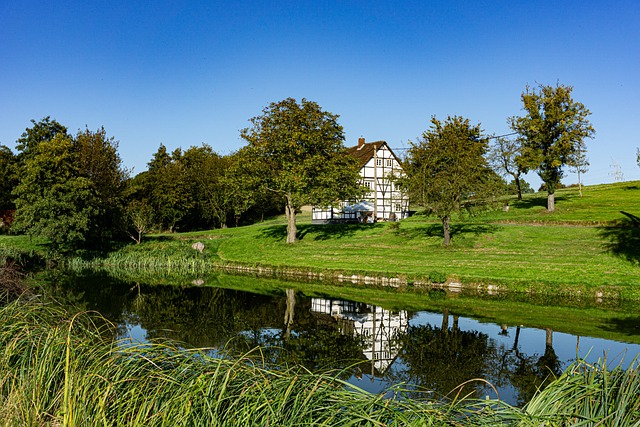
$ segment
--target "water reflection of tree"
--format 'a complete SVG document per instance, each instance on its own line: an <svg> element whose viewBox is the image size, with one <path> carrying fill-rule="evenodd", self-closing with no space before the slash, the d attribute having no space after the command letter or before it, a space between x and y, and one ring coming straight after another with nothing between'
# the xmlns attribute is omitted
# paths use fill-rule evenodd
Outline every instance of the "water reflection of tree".
<svg viewBox="0 0 640 427"><path fill-rule="evenodd" d="M403 381L435 392L440 395L446 395L455 390L462 384L473 379L485 378L487 367L487 359L491 357L492 349L488 335L477 331L463 331L459 329L457 316L453 316L453 326L449 328L448 323L449 313L445 310L441 327L437 327L430 325L410 326L402 342L402 349L400 354L407 366L405 373L399 375ZM469 383L461 390L464 394L475 393L478 388L478 384Z"/></svg>
<svg viewBox="0 0 640 427"><path fill-rule="evenodd" d="M508 380L514 388L518 391L517 400L517 405L522 405L530 400L537 391L545 387L547 384L561 373L561 363L553 348L553 331L550 329L546 329L545 338L545 352L541 355L536 354L528 355L520 352L518 345L518 339L521 327L517 327L513 346L502 354L502 364L500 368L501 373L498 377Z"/></svg>
<svg viewBox="0 0 640 427"><path fill-rule="evenodd" d="M339 371L342 378L347 378L358 371L357 365L362 361L362 341L354 337L342 335L335 322L311 315L309 299L296 300L294 289L287 289L285 293L284 304L277 307L284 313L284 320L278 328L262 328L237 334L228 343L226 350L230 356L237 357L245 354L251 350L259 347L261 352L252 354L253 357L258 357L270 364L281 366L301 366L311 371L318 372Z"/></svg>

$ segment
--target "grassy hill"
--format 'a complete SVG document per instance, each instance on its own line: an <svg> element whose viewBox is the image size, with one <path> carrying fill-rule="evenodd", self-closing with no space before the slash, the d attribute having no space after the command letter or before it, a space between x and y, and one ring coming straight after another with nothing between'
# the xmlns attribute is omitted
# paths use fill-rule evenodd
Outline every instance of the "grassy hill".
<svg viewBox="0 0 640 427"><path fill-rule="evenodd" d="M228 263L253 266L266 266L323 272L398 277L411 281L448 281L485 289L489 286L549 295L611 295L629 299L640 299L640 226L633 226L631 218L620 213L640 215L640 181L585 187L581 198L576 187L559 190L556 195L556 212L546 213L546 193L526 194L523 200L508 199L510 207L508 212L498 209L473 216L455 217L452 221L452 245L443 248L441 224L436 219L418 214L397 224L382 223L372 224L312 225L309 211L304 211L298 218L300 241L293 245L285 244L286 231L285 218L274 218L252 226L183 234L148 236L142 244L123 247L99 262L124 266L178 265L182 263ZM0 241L0 248L35 245L23 237L3 237ZM196 241L204 242L206 248L201 255L190 247Z"/></svg>

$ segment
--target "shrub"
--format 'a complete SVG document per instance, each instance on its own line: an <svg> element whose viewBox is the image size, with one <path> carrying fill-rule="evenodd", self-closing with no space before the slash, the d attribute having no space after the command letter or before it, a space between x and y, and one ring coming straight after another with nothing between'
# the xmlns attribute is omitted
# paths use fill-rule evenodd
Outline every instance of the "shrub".
<svg viewBox="0 0 640 427"><path fill-rule="evenodd" d="M433 271L429 273L429 278L430 282L435 283L445 283L447 279L447 275L445 273L436 271Z"/></svg>

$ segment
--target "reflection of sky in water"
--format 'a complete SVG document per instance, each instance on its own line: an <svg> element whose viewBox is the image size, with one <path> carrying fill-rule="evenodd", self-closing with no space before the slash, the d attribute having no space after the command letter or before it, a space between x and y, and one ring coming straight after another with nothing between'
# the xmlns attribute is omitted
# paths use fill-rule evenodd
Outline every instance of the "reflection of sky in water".
<svg viewBox="0 0 640 427"><path fill-rule="evenodd" d="M131 324L127 323L125 326L127 330L127 334L119 338L126 338L130 339L135 342L143 343L147 341L146 330L137 324Z"/></svg>
<svg viewBox="0 0 640 427"><path fill-rule="evenodd" d="M554 331L552 337L553 348L561 364L563 370L576 359L576 345L579 344L578 351L579 356L592 363L606 355L608 365L612 367L622 363L622 367L627 367L640 352L640 345L588 337L578 337L568 334ZM500 325L492 323L484 323L470 318L458 317L458 328L462 331L476 331L488 335L491 345L497 348L512 349L516 338L517 328L513 326L508 326L505 334ZM539 357L544 354L546 341L546 331L542 329L527 328L521 327L518 336L518 349L520 353L530 357ZM348 381L352 385L373 393L382 393L393 385L385 374L381 378L366 374L366 370L361 377L352 376ZM441 328L443 317L442 313L422 312L416 312L408 321L410 326L430 325L437 328ZM126 323L126 334L120 338L130 339L134 342L147 343L147 334L145 329L138 324ZM515 404L517 397L517 391L512 385L505 385L499 389L500 398L510 403ZM401 372L406 370L406 365L401 358L396 358L390 367L390 371ZM281 329L273 328L262 328L259 334L269 334L275 336L281 333ZM489 385L482 388L483 394L493 398L497 397ZM214 357L221 357L220 353L214 349L206 353ZM256 331L243 331L241 334L248 338ZM448 325L450 329L453 325L453 316L449 314Z"/></svg>
<svg viewBox="0 0 640 427"><path fill-rule="evenodd" d="M552 339L552 346L561 364L563 370L576 360L576 347L578 343L578 355L591 364L606 356L608 366L612 367L620 365L627 367L640 353L640 345L588 337L578 337L565 333L553 332ZM488 335L489 339L496 348L504 347L507 351L512 349L517 331L516 326L508 326L505 335L500 326L494 323L484 323L470 318L458 317L458 328L463 331L476 331ZM546 342L546 330L520 327L517 350L522 354L539 357L544 354ZM353 377L348 382L358 387L374 393L380 393L392 385L386 378L373 378L369 375L365 375L361 378ZM409 325L414 326L429 325L440 328L442 324L443 317L442 313L419 312L409 319ZM518 391L511 384L499 388L500 398L512 404L516 403ZM406 365L399 357L394 362L390 369L398 371L406 370ZM483 387L483 393L492 398L496 397L490 386ZM448 328L453 327L453 316L449 314Z"/></svg>

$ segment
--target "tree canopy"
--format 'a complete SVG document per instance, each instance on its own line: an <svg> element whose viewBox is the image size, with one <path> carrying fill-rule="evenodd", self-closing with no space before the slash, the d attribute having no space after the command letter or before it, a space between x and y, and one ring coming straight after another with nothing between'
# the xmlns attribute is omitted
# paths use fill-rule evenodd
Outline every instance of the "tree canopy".
<svg viewBox="0 0 640 427"><path fill-rule="evenodd" d="M54 253L67 252L77 249L85 244L93 222L99 213L98 200L93 184L88 178L79 175L77 156L72 138L65 133L58 133L51 139L42 141L32 150L24 163L19 185L14 189L16 210L14 229L30 235L48 238Z"/></svg>
<svg viewBox="0 0 640 427"><path fill-rule="evenodd" d="M58 134L68 135L67 128L59 123L55 119L51 120L50 115L42 119L38 122L32 119L31 122L33 126L26 129L17 141L16 148L18 150L20 161L23 161L30 156L41 142L52 140Z"/></svg>
<svg viewBox="0 0 640 427"><path fill-rule="evenodd" d="M7 147L3 145L0 145L0 211L13 210L15 206L13 202L12 191L17 184L17 159L13 152Z"/></svg>
<svg viewBox="0 0 640 427"><path fill-rule="evenodd" d="M495 173L490 169L484 156L488 149L488 140L482 137L480 125L471 125L468 119L457 116L449 117L443 122L432 116L430 129L426 130L416 142L410 142L405 168L408 177L404 183L413 202L428 209L439 217L443 223L444 245L450 244L450 221L452 213L461 211L464 202L469 200L471 196L480 203L495 185Z"/></svg>
<svg viewBox="0 0 640 427"><path fill-rule="evenodd" d="M523 141L523 146L520 160L522 165L537 170L539 176L546 185L548 196L547 210L552 212L555 208L555 202L554 193L563 175L563 166L567 165L571 166L575 165L578 151L584 148L583 142L585 138L592 138L596 132L587 118L591 113L582 103L574 101L571 95L574 87L557 84L556 86L540 85L538 90L527 87L521 96L526 114L521 117L510 117L510 124L512 129L519 134Z"/></svg>
<svg viewBox="0 0 640 427"><path fill-rule="evenodd" d="M296 213L303 205L329 205L338 201L357 197L360 191L359 181L359 169L355 159L349 156L343 144L344 140L343 128L337 122L338 115L323 111L317 103L303 99L299 104L294 98L288 98L282 101L272 103L262 111L262 114L251 119L252 126L241 131L241 137L249 143L242 153L247 173L260 178L260 185L262 189L273 192L279 196L284 203L287 220L287 243L293 243L296 239Z"/></svg>

